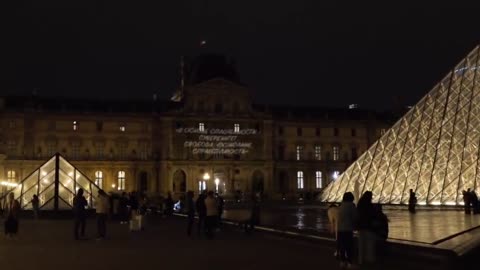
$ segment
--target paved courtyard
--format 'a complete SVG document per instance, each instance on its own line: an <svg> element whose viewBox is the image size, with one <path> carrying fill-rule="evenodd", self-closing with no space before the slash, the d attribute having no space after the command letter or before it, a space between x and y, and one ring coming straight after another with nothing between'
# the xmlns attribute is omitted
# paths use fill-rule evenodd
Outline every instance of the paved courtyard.
<svg viewBox="0 0 480 270"><path fill-rule="evenodd" d="M95 232L94 221L90 220L87 227L88 240L74 241L72 235L72 222L68 220L21 220L19 240L0 239L0 265L5 266L10 270L19 269L78 269L149 269L153 267L161 269L307 269L338 269L337 263L332 256L333 246L319 243L287 238L265 233L258 233L248 236L234 227L228 226L212 241L198 236L190 238L185 235L185 220L179 217L165 218L154 217L150 219L146 232L130 233L127 226L113 222L109 222L109 239L101 241L94 240ZM387 261L388 269L424 269L419 262L395 259Z"/></svg>

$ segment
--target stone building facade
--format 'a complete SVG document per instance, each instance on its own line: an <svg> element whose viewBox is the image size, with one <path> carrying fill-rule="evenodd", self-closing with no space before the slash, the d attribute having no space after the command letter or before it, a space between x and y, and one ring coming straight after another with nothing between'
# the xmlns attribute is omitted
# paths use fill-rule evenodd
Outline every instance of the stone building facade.
<svg viewBox="0 0 480 270"><path fill-rule="evenodd" d="M187 85L182 89L180 102L166 101L119 101L73 100L33 97L0 97L0 181L19 182L54 154L58 152L105 190L115 192L136 190L155 195L171 192L178 196L189 190L199 192L204 189L216 190L228 197L237 194L249 195L257 191L272 199L293 198L315 195L339 174L371 145L391 124L390 118L370 111L361 110L283 107L254 104L248 88L226 76L216 76Z"/></svg>

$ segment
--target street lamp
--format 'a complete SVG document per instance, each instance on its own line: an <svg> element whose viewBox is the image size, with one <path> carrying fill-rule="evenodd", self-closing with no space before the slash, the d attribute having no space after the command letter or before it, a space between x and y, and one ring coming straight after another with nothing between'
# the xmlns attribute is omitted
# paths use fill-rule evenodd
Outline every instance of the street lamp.
<svg viewBox="0 0 480 270"><path fill-rule="evenodd" d="M204 181L205 180L209 180L210 179L210 175L207 173L206 172L203 176Z"/></svg>
<svg viewBox="0 0 480 270"><path fill-rule="evenodd" d="M216 193L218 193L218 191L220 180L217 178L216 177L214 181L215 183L216 189Z"/></svg>

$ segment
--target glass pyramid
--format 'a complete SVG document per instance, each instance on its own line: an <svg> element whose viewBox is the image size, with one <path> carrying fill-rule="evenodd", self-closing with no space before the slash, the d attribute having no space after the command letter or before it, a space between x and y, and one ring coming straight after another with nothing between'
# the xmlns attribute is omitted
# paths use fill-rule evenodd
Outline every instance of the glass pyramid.
<svg viewBox="0 0 480 270"><path fill-rule="evenodd" d="M58 153L23 180L15 187L6 193L7 194L13 191L15 199L17 199L23 209L32 209L31 201L34 194L38 195L40 202L40 210L70 210L72 207L73 199L77 189L84 188L84 195L87 200L89 208L93 208L97 197L99 188L81 172L59 154ZM2 198L5 199L7 195Z"/></svg>
<svg viewBox="0 0 480 270"><path fill-rule="evenodd" d="M336 180L329 184L320 197L322 201L330 202L341 201L343 194L348 191L352 192L357 196L368 190L373 192L374 202L386 204L408 204L409 189L413 189L416 193L419 205L463 205L462 191L470 188L480 192L480 122L480 48L477 46L441 81Z"/></svg>

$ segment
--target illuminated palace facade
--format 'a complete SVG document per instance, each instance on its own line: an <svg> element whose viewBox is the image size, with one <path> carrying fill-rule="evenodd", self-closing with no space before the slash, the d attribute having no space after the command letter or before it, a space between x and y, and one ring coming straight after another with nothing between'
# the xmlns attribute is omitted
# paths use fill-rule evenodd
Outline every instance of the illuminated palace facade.
<svg viewBox="0 0 480 270"><path fill-rule="evenodd" d="M247 195L256 192L261 192L268 198L277 199L316 195L342 172L375 141L390 124L389 119L373 112L356 109L334 109L279 107L253 104L249 90L228 73L216 72L201 75L197 68L196 77L192 75L183 88L176 93L174 101L112 101L59 99L34 97L0 97L0 180L7 182L19 182L58 152L98 185L107 191L142 191L153 196L170 192L178 196L189 190L198 192L204 189L216 190L228 197L237 194Z"/></svg>

